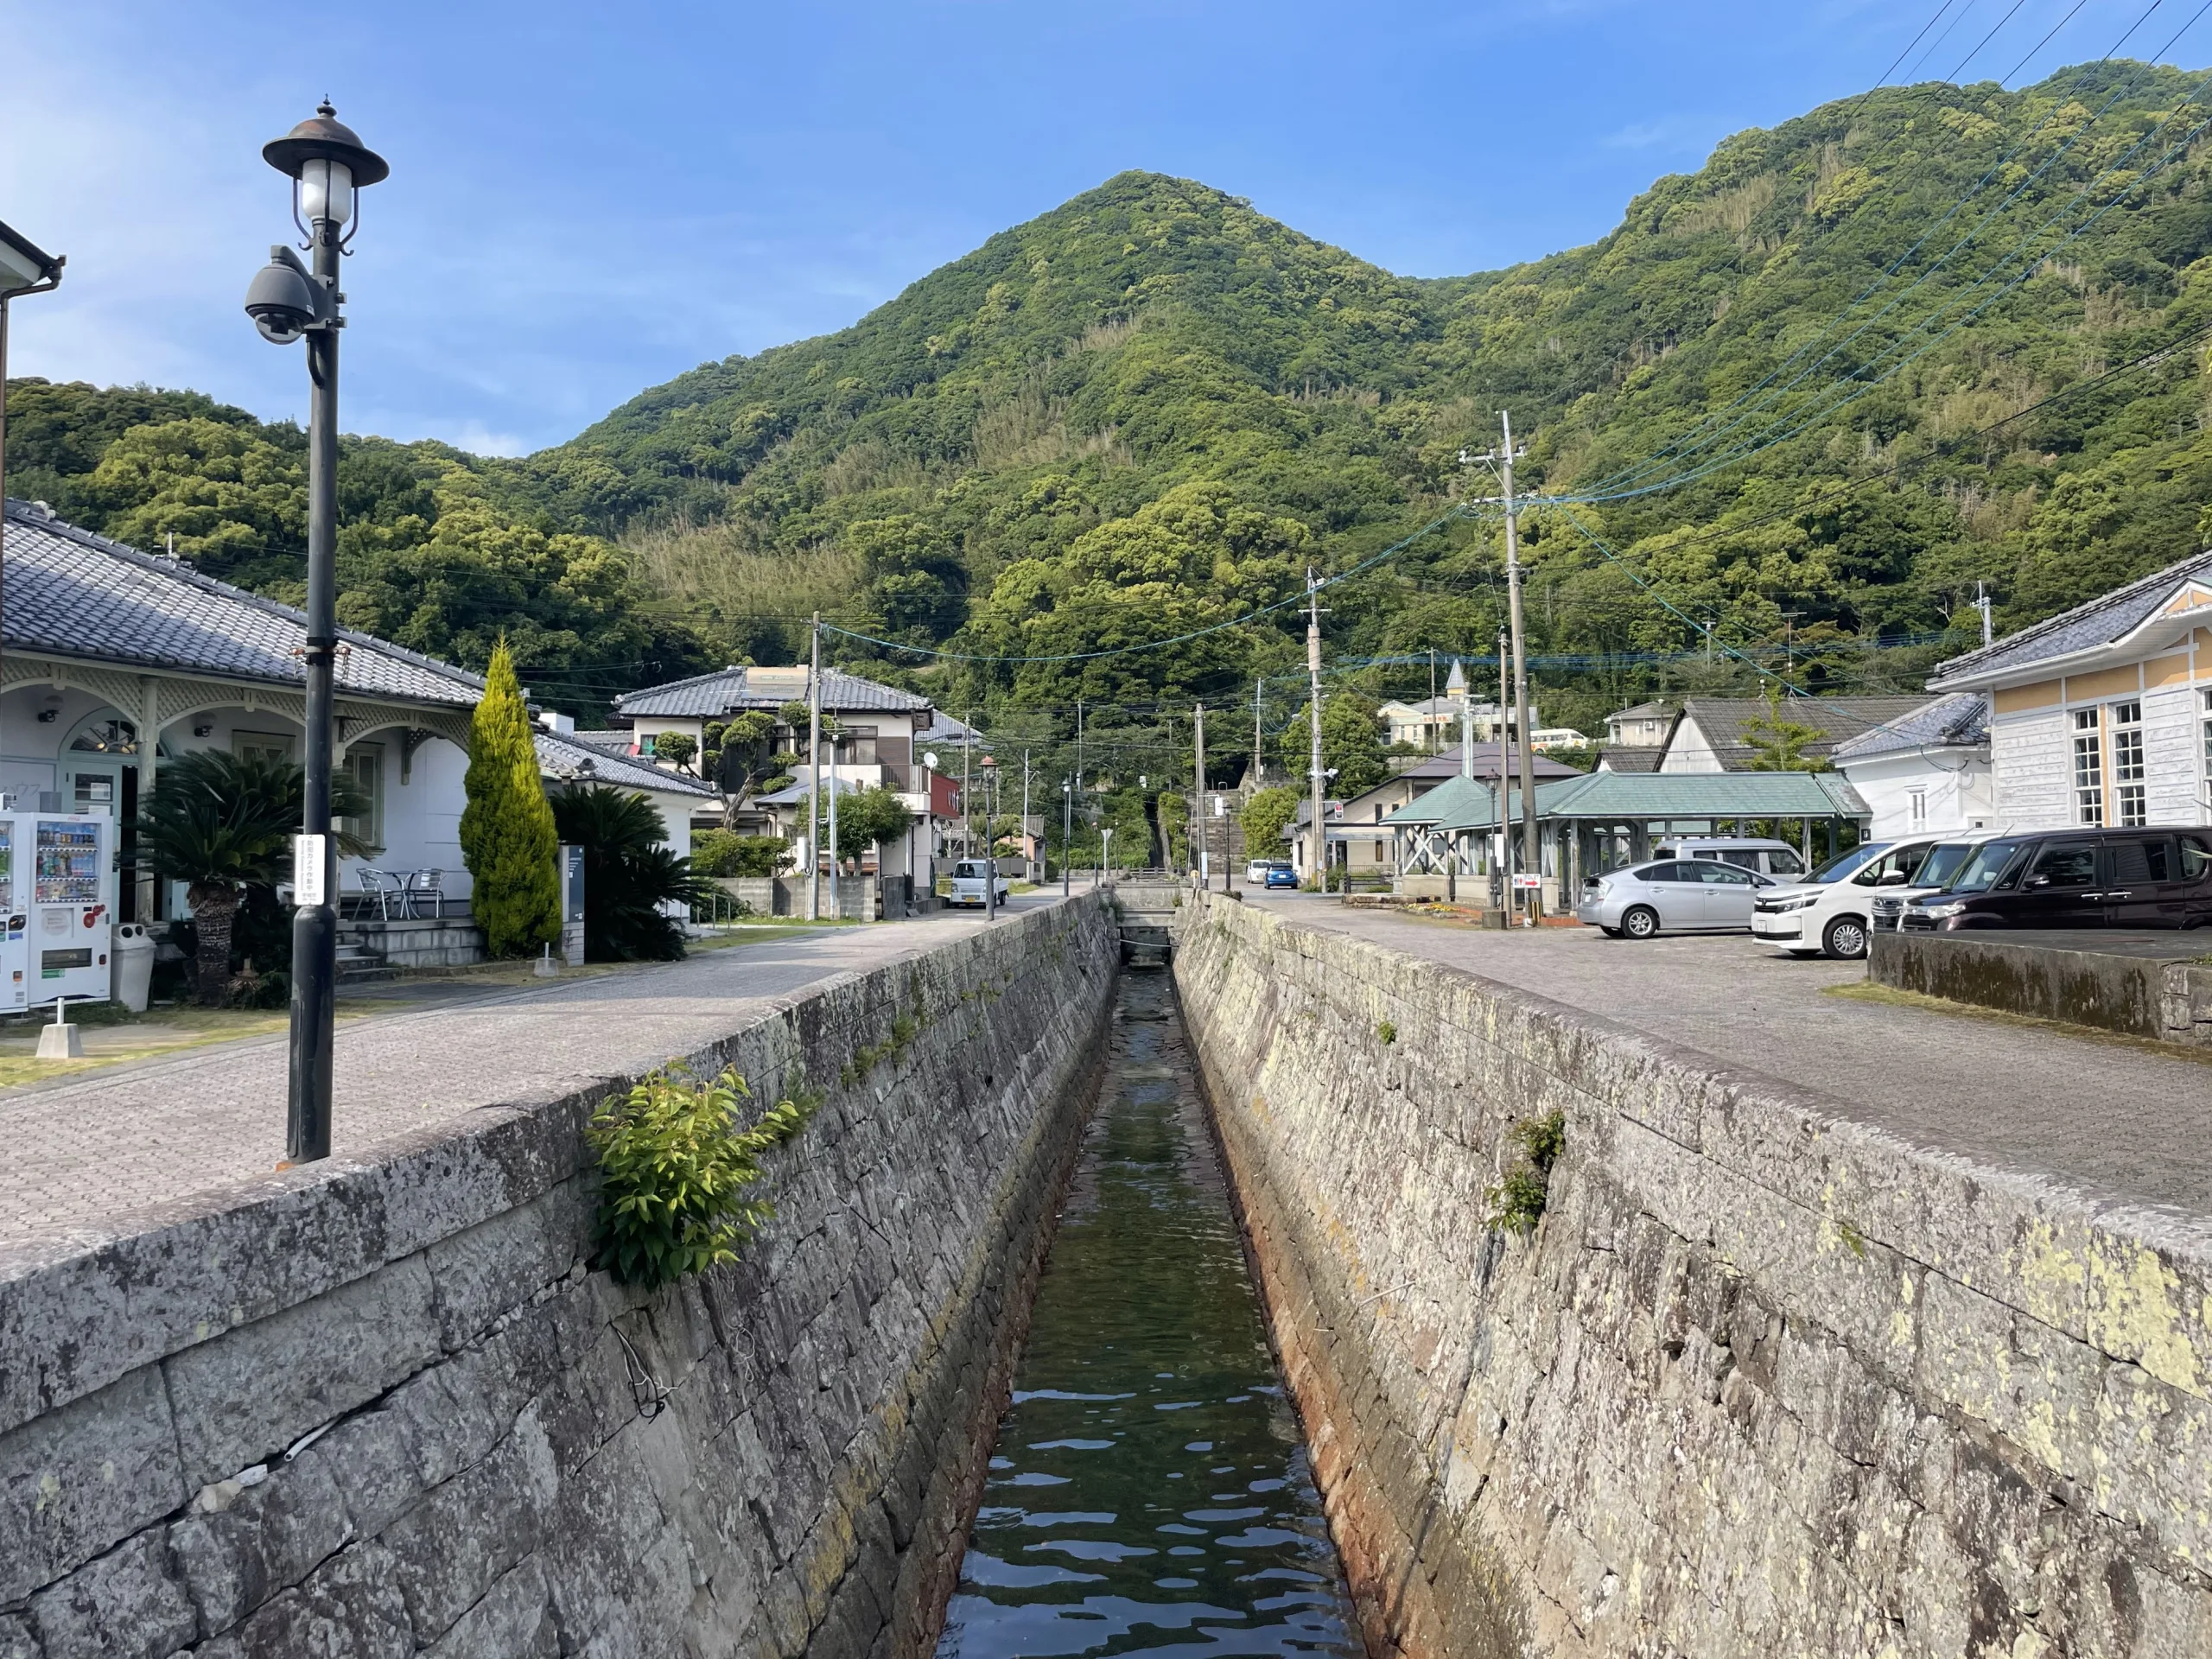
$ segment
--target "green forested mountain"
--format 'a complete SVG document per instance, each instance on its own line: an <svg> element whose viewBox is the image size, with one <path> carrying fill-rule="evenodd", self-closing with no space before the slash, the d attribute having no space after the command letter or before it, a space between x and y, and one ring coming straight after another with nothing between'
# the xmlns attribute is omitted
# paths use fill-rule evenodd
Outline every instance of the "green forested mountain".
<svg viewBox="0 0 2212 1659"><path fill-rule="evenodd" d="M787 656L810 611L874 638L995 658L1075 656L1192 632L1300 593L1306 566L1341 571L1496 482L1459 456L1494 445L1501 408L1529 446L1517 483L1592 499L1574 511L1619 554L1606 559L1554 510L1524 519L1531 632L1547 718L1586 725L1618 698L1746 682L1699 633L1773 659L1808 690L1914 685L1931 659L1967 643L1975 582L1990 585L2002 626L2032 620L2195 549L2212 485L2204 340L2212 311L2212 211L2202 77L2105 62L2010 93L1992 84L1889 89L1725 142L1699 173L1659 180L1599 243L1510 270L1431 282L1395 277L1198 183L1133 172L990 240L840 334L703 366L637 397L569 443L512 463L363 439L347 446L347 619L477 662L504 625L525 663L583 665ZM65 512L145 543L174 527L199 557L264 585L292 580L299 441L187 395L29 388L54 405L42 437L22 403L10 434ZM950 707L1058 715L1073 703L1249 702L1254 678L1296 667L1303 619L1285 612L1160 652L1056 662L947 662L841 641L845 661L930 686ZM1332 658L1493 651L1503 597L1497 525L1457 520L1329 594ZM1426 690L1426 665L1355 674L1368 692ZM1301 700L1288 684L1268 690L1271 726Z"/></svg>

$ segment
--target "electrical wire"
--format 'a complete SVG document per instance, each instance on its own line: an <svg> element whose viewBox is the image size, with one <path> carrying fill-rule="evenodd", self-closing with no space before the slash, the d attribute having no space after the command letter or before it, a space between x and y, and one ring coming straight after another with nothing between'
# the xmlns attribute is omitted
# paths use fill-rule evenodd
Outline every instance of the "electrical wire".
<svg viewBox="0 0 2212 1659"><path fill-rule="evenodd" d="M1604 492L1617 496L1638 478L1646 478L1665 461L1683 459L1737 430L1759 411L1803 383L1918 290L1980 236L1984 229L2037 181L2115 106L2139 86L2152 66L2143 64L2039 165L1936 260L1845 338L1767 397L1759 396L1808 352L1814 350L1866 302L1875 296L1929 239L1963 209L2056 119L2064 105L2056 104L2039 124L1997 160L1978 182L1829 322L1761 381L1719 410L1701 417L1691 430L1649 457L1590 486L1585 493L1595 499ZM2075 194L2059 212L2031 234L2037 237L2080 202L2098 181L2117 169L2108 165ZM2156 0L2107 51L2106 61L2156 9L2160 0ZM2161 57L2211 6L2202 6L2160 49ZM2174 118L2178 108L2128 150L2130 157ZM1736 408L1743 410L1737 419L1713 431L1712 423ZM1738 459L1751 452L1739 448L1732 454ZM2012 255L2000 257L1993 273ZM1864 364L1853 374L1863 372Z"/></svg>

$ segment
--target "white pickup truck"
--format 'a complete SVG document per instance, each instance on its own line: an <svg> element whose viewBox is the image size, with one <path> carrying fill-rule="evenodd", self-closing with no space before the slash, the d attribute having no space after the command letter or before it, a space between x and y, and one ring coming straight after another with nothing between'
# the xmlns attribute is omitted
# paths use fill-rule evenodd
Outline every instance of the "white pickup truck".
<svg viewBox="0 0 2212 1659"><path fill-rule="evenodd" d="M997 905L1003 906L1011 890L1007 877L997 873L991 861L962 860L955 863L949 904L953 906L986 907L987 902L987 880L995 884Z"/></svg>

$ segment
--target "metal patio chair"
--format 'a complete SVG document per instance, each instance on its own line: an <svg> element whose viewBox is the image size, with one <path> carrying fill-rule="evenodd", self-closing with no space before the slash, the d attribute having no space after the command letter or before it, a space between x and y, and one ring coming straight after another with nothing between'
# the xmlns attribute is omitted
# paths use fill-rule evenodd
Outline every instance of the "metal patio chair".
<svg viewBox="0 0 2212 1659"><path fill-rule="evenodd" d="M435 918L442 916L443 899L442 870L432 868L410 872L404 880L405 913L410 918Z"/></svg>
<svg viewBox="0 0 2212 1659"><path fill-rule="evenodd" d="M391 901L397 895L394 890L396 878L391 873L365 866L359 868L358 874L358 896L365 912L368 901L373 900L379 920L391 919Z"/></svg>

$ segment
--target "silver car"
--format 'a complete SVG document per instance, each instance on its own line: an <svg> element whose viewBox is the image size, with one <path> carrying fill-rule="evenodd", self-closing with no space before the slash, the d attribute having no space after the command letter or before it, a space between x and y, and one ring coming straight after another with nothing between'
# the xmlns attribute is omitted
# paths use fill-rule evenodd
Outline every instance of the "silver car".
<svg viewBox="0 0 2212 1659"><path fill-rule="evenodd" d="M1586 879L1576 912L1577 918L1612 936L1643 939L1662 931L1749 929L1758 892L1776 884L1771 879L1726 862L1702 859L1678 859L1655 862Z"/></svg>

